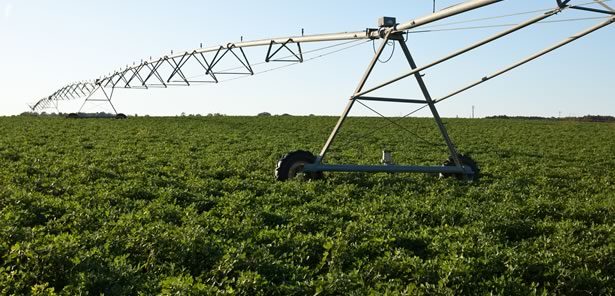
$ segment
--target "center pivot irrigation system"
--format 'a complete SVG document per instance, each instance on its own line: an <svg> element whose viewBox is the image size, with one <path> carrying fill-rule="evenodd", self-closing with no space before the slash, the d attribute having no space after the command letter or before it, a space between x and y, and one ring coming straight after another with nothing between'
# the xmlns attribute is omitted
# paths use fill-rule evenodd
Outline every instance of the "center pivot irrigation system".
<svg viewBox="0 0 615 296"><path fill-rule="evenodd" d="M615 22L615 10L606 4L607 0L598 0L580 5L570 4L570 0L556 0L557 6L537 16L428 64L417 66L405 41L409 31L463 13L500 2L505 0L471 0L414 20L398 24L394 18L384 17L379 20L379 28L369 28L363 31L313 35L307 35L234 43L221 46L202 48L144 61L96 80L69 84L30 107L34 112L58 106L59 101L86 97L80 111L87 102L96 101L108 102L119 117L124 117L116 111L111 101L115 88L142 89L175 86L188 86L201 83L218 83L221 75L254 75L253 65L249 61L243 49L253 47L268 47L265 62L284 62L301 63L305 61L301 43L341 41L382 40L366 71L319 155L304 151L297 151L287 154L278 163L275 171L277 180L283 181L301 176L311 179L321 178L324 172L409 172L434 173L470 181L478 177L479 168L471 158L458 153L436 108L437 104L527 63ZM423 105L417 110L429 108L450 153L449 159L442 166L424 166L392 165L390 152L384 151L382 165L332 165L323 163L326 155L356 102L364 105L363 101L385 102ZM566 10L580 10L603 15L605 20L556 44L468 85L440 98L433 98L423 80L421 72L520 30L541 22ZM365 85L385 49L390 42L399 43L410 69L404 74L367 89ZM409 77L414 77L425 99L392 98L369 96L375 91ZM220 69L223 58L229 58L238 63L239 67L225 70ZM186 75L189 61L198 68L202 75L193 77ZM104 94L104 99L92 99L97 90ZM285 57L279 57L282 51L291 54ZM207 80L195 80L194 77L207 77ZM590 4L598 5L598 8L587 6Z"/></svg>

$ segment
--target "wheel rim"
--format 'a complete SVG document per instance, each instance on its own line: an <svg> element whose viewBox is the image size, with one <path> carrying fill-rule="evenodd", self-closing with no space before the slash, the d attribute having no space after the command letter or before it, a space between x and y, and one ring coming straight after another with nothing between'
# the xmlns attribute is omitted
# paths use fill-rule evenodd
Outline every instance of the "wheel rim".
<svg viewBox="0 0 615 296"><path fill-rule="evenodd" d="M459 159L462 166L466 169L470 169L473 173L466 173L468 172L460 173L441 173L439 177L454 177L458 179L467 181L472 182L476 181L478 177L479 169L474 161L469 157L463 155L459 155ZM456 167L456 165L454 161L451 156L443 165L445 166Z"/></svg>
<svg viewBox="0 0 615 296"><path fill-rule="evenodd" d="M290 166L288 174L289 179L295 178L296 177L304 172L304 166L309 163L308 162L302 161L298 162L297 162Z"/></svg>

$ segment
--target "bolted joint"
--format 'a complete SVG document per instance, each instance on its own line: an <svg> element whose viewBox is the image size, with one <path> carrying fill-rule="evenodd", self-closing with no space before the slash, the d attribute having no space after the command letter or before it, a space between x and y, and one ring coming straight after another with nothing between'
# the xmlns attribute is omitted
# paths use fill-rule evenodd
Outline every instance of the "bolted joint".
<svg viewBox="0 0 615 296"><path fill-rule="evenodd" d="M568 6L566 5L571 1L569 0L556 0L558 5L560 8L564 8Z"/></svg>

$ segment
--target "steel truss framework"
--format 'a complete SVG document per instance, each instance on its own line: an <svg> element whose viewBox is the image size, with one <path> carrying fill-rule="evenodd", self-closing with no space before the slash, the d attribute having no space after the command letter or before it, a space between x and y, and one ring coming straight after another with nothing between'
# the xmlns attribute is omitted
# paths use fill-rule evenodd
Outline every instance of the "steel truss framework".
<svg viewBox="0 0 615 296"><path fill-rule="evenodd" d="M163 88L206 83L218 83L220 75L254 75L254 70L244 51L245 48L268 46L265 62L304 62L301 43L336 41L380 39L381 43L326 143L314 161L303 161L300 166L301 171L312 173L328 171L397 172L417 172L449 174L467 177L471 177L476 169L464 163L449 135L435 105L549 53L561 47L615 22L615 10L607 5L601 0L593 0L604 9L599 9L569 4L571 0L556 0L558 6L547 12L423 66L416 64L404 39L405 31L472 10L493 4L504 0L471 0L424 17L390 27L353 32L278 38L227 44L223 46L209 47L141 62L94 81L73 83L60 89L50 96L38 101L31 109L37 111L47 108L57 108L59 101L84 98L84 104L90 101L104 101L109 103L117 115L117 111L111 102L115 88L136 89ZM322 162L356 102L371 101L422 105L422 108L429 108L450 153L452 162L450 166L413 166L391 165L360 166L356 165L328 165ZM568 9L580 10L609 16L606 20L537 53L440 98L433 98L422 78L421 72L535 24ZM389 41L399 43L410 69L408 72L370 88L364 88ZM415 77L424 99L390 98L369 96L375 91L409 77ZM230 70L220 69L220 63L225 57L239 66ZM185 71L190 62L200 70L199 76L188 76ZM104 95L105 99L93 99L93 94L100 90ZM289 52L290 56L276 57L282 52ZM207 80L197 80L193 77L207 77ZM296 45L296 50L291 49Z"/></svg>
<svg viewBox="0 0 615 296"><path fill-rule="evenodd" d="M349 101L338 122L315 161L304 165L303 170L311 173L328 171L333 172L408 172L437 173L462 176L465 180L475 178L475 169L463 162L462 157L457 151L437 110L436 104L455 96L532 61L574 41L615 22L615 10L600 2L607 10L594 9L567 5L569 1L558 1L558 6L554 9L490 37L424 66L418 67L413 58L401 32L392 30L384 37L367 70ZM415 104L422 104L424 108L428 107L437 125L443 139L449 151L454 165L448 166L411 166L389 165L329 165L322 163L325 157L356 101L370 101ZM442 63L450 60L503 37L556 15L568 8L607 14L612 16L608 20L576 34L558 43L494 73L483 77L479 80L438 99L432 97L423 79L421 72ZM404 74L368 89L364 89L365 85L384 50L390 40L399 43L411 70ZM369 96L373 92L411 76L415 78L424 96L424 100L401 98L389 98Z"/></svg>

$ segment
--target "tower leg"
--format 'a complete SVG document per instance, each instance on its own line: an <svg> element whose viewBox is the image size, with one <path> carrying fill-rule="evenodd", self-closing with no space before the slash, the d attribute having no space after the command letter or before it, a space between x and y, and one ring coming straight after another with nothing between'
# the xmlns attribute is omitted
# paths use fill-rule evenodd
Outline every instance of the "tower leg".
<svg viewBox="0 0 615 296"><path fill-rule="evenodd" d="M456 166L462 167L459 155L456 148L451 139L444 124L443 123L438 111L432 98L429 92L420 72L416 72L414 75L428 105L435 121L446 144L450 152L452 158ZM414 70L418 68L406 44L403 40L399 40L399 43L410 66Z"/></svg>
<svg viewBox="0 0 615 296"><path fill-rule="evenodd" d="M102 85L99 85L87 96L80 108L78 112L79 113L81 113L86 103L92 101L104 101L109 103L115 114L115 115L119 115L111 100L113 96L115 88L112 88L110 93L107 92ZM100 99L96 100L91 99L92 97L98 90L101 90L105 97L105 99L101 100Z"/></svg>
<svg viewBox="0 0 615 296"><path fill-rule="evenodd" d="M357 98L353 95L363 90L364 87L374 68L386 46L390 38L390 33L388 33L383 40L379 48L375 54L368 67L365 73L359 83L355 91L346 106L334 129L330 135L327 141L321 151L320 155L316 159L316 164L320 164L324 158L348 116Z"/></svg>

